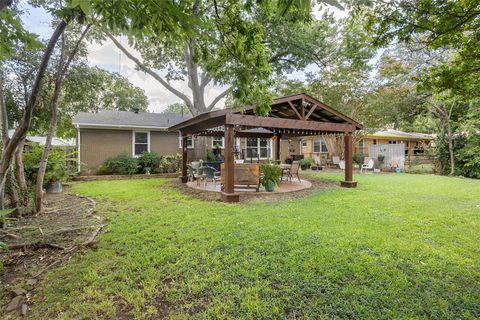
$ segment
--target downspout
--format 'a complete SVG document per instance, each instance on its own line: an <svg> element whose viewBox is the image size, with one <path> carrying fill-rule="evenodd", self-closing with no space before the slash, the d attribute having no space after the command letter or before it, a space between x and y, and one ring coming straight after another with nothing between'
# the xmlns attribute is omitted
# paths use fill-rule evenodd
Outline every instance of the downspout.
<svg viewBox="0 0 480 320"><path fill-rule="evenodd" d="M80 151L81 153L80 147L81 143L80 142L80 128L78 124L76 125L77 129L77 173L80 173L81 169L81 162Z"/></svg>

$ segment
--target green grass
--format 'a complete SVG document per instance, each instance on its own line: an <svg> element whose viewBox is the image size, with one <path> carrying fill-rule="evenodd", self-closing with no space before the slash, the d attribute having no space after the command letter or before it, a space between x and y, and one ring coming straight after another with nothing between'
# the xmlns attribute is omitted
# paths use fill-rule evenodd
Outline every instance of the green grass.
<svg viewBox="0 0 480 320"><path fill-rule="evenodd" d="M85 319L156 319L160 318L183 319L393 319L472 319L480 317L480 181L447 177L392 174L388 175L358 175L358 189L334 188L317 192L305 198L274 203L225 204L192 199L171 185L171 180L102 181L75 185L75 192L98 198L98 212L108 218L109 225L96 250L89 251L48 274L40 284L41 288L30 316L34 318ZM340 180L340 175L317 173L322 178Z"/></svg>
<svg viewBox="0 0 480 320"><path fill-rule="evenodd" d="M434 172L434 165L432 164L418 164L416 165L409 165L405 167L405 172L413 174L433 174Z"/></svg>

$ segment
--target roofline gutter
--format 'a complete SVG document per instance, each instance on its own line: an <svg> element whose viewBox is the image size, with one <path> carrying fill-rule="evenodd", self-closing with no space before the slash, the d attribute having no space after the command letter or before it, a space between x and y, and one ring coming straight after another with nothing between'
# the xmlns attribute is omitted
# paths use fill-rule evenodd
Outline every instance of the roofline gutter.
<svg viewBox="0 0 480 320"><path fill-rule="evenodd" d="M93 128L102 129L106 128L115 129L154 129L163 131L167 131L169 127L148 126L125 125L105 124L84 123L83 123L72 123L74 124L76 128Z"/></svg>

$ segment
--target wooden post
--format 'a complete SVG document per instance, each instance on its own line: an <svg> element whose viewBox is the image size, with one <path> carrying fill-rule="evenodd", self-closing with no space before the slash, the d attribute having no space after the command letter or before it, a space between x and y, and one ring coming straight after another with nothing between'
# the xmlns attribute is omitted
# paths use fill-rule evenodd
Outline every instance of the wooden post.
<svg viewBox="0 0 480 320"><path fill-rule="evenodd" d="M182 142L182 175L180 178L180 179L182 183L186 183L188 180L187 158L187 141L188 137L183 135L181 136Z"/></svg>
<svg viewBox="0 0 480 320"><path fill-rule="evenodd" d="M239 202L239 194L234 192L234 136L234 129L233 125L225 124L225 134L224 138L225 142L225 154L224 159L225 163L224 170L225 168L224 177L224 189L221 195L222 201L227 202Z"/></svg>
<svg viewBox="0 0 480 320"><path fill-rule="evenodd" d="M342 181L341 184L342 187L350 188L354 188L357 186L357 182L353 181L353 152L352 133L350 132L345 132L344 138L345 140L345 153L344 151L345 157L345 181Z"/></svg>
<svg viewBox="0 0 480 320"><path fill-rule="evenodd" d="M276 135L275 144L275 160L280 160L280 156L281 140L281 135L279 134Z"/></svg>

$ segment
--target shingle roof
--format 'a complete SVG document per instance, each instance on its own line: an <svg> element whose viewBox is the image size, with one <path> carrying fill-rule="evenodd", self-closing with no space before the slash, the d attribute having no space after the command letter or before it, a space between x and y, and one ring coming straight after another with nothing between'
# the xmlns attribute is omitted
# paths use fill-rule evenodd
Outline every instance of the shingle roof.
<svg viewBox="0 0 480 320"><path fill-rule="evenodd" d="M415 139L432 140L433 136L429 134L420 133L406 132L401 131L392 129L386 129L388 130L378 131L368 136L373 137L383 137L406 138Z"/></svg>
<svg viewBox="0 0 480 320"><path fill-rule="evenodd" d="M61 138L53 137L51 143L52 146L65 147L71 147L76 145L76 143L74 139L65 139ZM46 140L46 136L33 136L27 135L25 140L32 142L37 143L41 145L45 145ZM8 131L8 132L10 139L13 135L15 130L12 129Z"/></svg>
<svg viewBox="0 0 480 320"><path fill-rule="evenodd" d="M131 127L160 128L165 129L191 117L187 115L182 116L180 113L158 113L140 112L136 113L131 111L104 110L96 113L79 112L73 119L73 124L76 125L94 127L98 126L99 127L105 126L110 127Z"/></svg>

